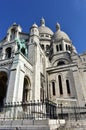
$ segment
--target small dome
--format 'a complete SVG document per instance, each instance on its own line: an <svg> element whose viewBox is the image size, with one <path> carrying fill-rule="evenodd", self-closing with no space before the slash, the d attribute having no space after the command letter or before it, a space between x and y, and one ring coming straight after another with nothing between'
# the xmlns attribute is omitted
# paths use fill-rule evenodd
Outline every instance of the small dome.
<svg viewBox="0 0 86 130"><path fill-rule="evenodd" d="M39 28L39 33L42 34L46 34L53 35L53 33L51 29L45 26L45 21L43 17L40 21L40 25L41 25Z"/></svg>
<svg viewBox="0 0 86 130"><path fill-rule="evenodd" d="M15 21L13 24L14 26L17 25Z"/></svg>
<svg viewBox="0 0 86 130"><path fill-rule="evenodd" d="M56 31L53 36L53 40L56 41L58 41L62 39L66 40L70 42L71 42L71 41L68 35L64 32L60 30L60 24L58 22L56 25Z"/></svg>
<svg viewBox="0 0 86 130"><path fill-rule="evenodd" d="M37 24L35 22L32 26L32 28L38 28Z"/></svg>
<svg viewBox="0 0 86 130"><path fill-rule="evenodd" d="M39 33L42 34L48 34L53 35L53 34L52 30L45 26L43 27L44 26L40 26L39 29Z"/></svg>

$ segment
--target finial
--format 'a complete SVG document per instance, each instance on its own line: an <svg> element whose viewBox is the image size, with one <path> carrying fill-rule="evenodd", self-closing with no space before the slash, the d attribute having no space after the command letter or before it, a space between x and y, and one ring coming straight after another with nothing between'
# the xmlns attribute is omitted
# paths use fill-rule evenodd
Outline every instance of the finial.
<svg viewBox="0 0 86 130"><path fill-rule="evenodd" d="M42 17L41 21L40 19L40 24L41 26L45 26L45 19Z"/></svg>
<svg viewBox="0 0 86 130"><path fill-rule="evenodd" d="M13 25L16 25L16 22L14 22Z"/></svg>
<svg viewBox="0 0 86 130"><path fill-rule="evenodd" d="M58 22L56 25L56 29L57 31L60 30L60 24Z"/></svg>

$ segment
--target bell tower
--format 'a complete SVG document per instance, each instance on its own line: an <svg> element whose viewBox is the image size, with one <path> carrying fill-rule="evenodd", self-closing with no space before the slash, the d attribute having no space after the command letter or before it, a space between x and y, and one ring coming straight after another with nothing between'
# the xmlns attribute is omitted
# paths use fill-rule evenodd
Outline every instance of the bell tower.
<svg viewBox="0 0 86 130"><path fill-rule="evenodd" d="M41 50L40 52L41 48L39 42L39 33L38 26L35 24L34 23L30 29L30 36L28 46L28 58L31 63L33 67L33 99L36 100L40 100L40 56Z"/></svg>

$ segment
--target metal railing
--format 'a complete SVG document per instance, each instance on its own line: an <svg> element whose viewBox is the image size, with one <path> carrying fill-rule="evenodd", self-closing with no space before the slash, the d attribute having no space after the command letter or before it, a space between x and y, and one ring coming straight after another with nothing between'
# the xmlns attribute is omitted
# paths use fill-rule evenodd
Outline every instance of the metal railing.
<svg viewBox="0 0 86 130"><path fill-rule="evenodd" d="M58 107L57 110L58 115L57 113L59 119L72 120L76 120L74 121L81 120L85 120L86 118L86 107L77 107L73 106L75 107Z"/></svg>
<svg viewBox="0 0 86 130"><path fill-rule="evenodd" d="M36 101L24 102L18 103L20 102L15 103L17 102L5 104L3 107L0 107L0 120L8 120L12 119L10 120L14 119L12 120L21 119L39 119L37 120L41 119L45 119L48 118L52 119L57 118L56 115L56 104L50 101L46 100L47 101L40 101L42 102Z"/></svg>
<svg viewBox="0 0 86 130"><path fill-rule="evenodd" d="M81 120L86 119L86 107L70 107L58 106L54 103L48 100L44 100L46 101L40 101L42 102L37 101L23 102L19 102L15 103L17 102L11 103L13 102L4 105L3 107L0 107L0 120L16 120L21 119L19 120L30 119L38 119L36 120L44 119L48 119L46 118L53 119L58 119L73 120L78 121L76 120Z"/></svg>

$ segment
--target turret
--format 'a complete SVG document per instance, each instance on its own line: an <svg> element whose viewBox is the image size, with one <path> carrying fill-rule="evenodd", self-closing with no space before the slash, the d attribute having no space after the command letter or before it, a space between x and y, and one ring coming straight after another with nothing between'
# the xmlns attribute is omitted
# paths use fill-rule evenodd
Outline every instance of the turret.
<svg viewBox="0 0 86 130"><path fill-rule="evenodd" d="M22 32L22 29L19 24L18 26L16 23L12 23L14 24L8 29L7 34L7 41L11 41L16 39L14 38L19 38L19 32Z"/></svg>
<svg viewBox="0 0 86 130"><path fill-rule="evenodd" d="M30 36L35 36L39 37L39 32L38 27L35 22L30 29Z"/></svg>
<svg viewBox="0 0 86 130"><path fill-rule="evenodd" d="M45 20L43 17L40 21L39 33L40 39L40 43L41 47L47 55L49 53L49 49L52 35L53 35L53 33L51 29L45 25Z"/></svg>
<svg viewBox="0 0 86 130"><path fill-rule="evenodd" d="M38 27L35 23L31 26L30 31L29 43L27 44L28 48L28 58L31 63L34 64L35 60L34 62L34 56L32 52L36 51L35 50L35 46L38 45L39 47L39 32Z"/></svg>

